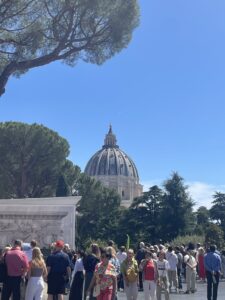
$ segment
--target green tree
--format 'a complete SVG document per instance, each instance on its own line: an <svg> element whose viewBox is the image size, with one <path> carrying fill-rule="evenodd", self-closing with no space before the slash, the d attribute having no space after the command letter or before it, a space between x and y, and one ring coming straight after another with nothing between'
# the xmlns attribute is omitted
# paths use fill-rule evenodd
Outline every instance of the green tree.
<svg viewBox="0 0 225 300"><path fill-rule="evenodd" d="M178 173L174 172L170 179L166 180L164 184L165 192L163 201L162 214L161 224L163 229L162 234L163 239L169 241L175 238L179 235L183 235L190 234L194 227L194 219L193 208L194 202L190 197L187 191L188 187L184 185L184 181L182 177Z"/></svg>
<svg viewBox="0 0 225 300"><path fill-rule="evenodd" d="M63 175L60 175L58 179L58 182L56 190L56 197L64 197L69 195L69 190L67 184Z"/></svg>
<svg viewBox="0 0 225 300"><path fill-rule="evenodd" d="M66 140L61 137L55 132L41 125L34 124L30 125L17 122L8 122L4 123L0 123L0 198L13 198L36 197L54 196L55 194L57 183L63 167L67 163L66 158L69 153L69 146Z"/></svg>
<svg viewBox="0 0 225 300"><path fill-rule="evenodd" d="M157 242L159 239L161 227L160 226L160 218L162 203L163 191L159 187L155 185L150 188L148 192L144 192L143 196L135 198L128 212L124 214L123 226L121 223L121 227L127 232L123 232L123 236L126 233L130 235L131 239L136 242L141 239L146 241Z"/></svg>
<svg viewBox="0 0 225 300"><path fill-rule="evenodd" d="M210 214L208 209L204 206L200 206L195 213L196 217L197 225L196 223L195 233L199 235L204 235L208 226L210 222Z"/></svg>
<svg viewBox="0 0 225 300"><path fill-rule="evenodd" d="M1 27L0 50L0 96L4 93L6 84L11 75L18 76L32 68L42 66L58 60L72 66L80 59L90 63L101 64L127 46L131 39L132 33L139 21L139 11L137 0L52 0L48 1L44 0L4 0L0 2L0 23Z"/></svg>
<svg viewBox="0 0 225 300"><path fill-rule="evenodd" d="M207 228L206 232L205 241L208 246L212 244L218 245L216 246L220 249L222 249L223 248L225 244L224 241L224 232L221 228L221 227L216 224L211 223Z"/></svg>
<svg viewBox="0 0 225 300"><path fill-rule="evenodd" d="M103 186L100 182L82 173L77 187L80 196L82 197L77 207L77 210L79 214L78 218L77 227L77 244L85 244L86 241L92 239L96 240L99 239L103 240L114 239L116 236L118 228L118 222L120 211L120 196L113 190L108 189Z"/></svg>
<svg viewBox="0 0 225 300"><path fill-rule="evenodd" d="M216 192L213 196L214 201L211 203L213 204L210 210L210 216L212 220L216 221L218 225L220 225L223 231L225 232L225 194L220 192Z"/></svg>

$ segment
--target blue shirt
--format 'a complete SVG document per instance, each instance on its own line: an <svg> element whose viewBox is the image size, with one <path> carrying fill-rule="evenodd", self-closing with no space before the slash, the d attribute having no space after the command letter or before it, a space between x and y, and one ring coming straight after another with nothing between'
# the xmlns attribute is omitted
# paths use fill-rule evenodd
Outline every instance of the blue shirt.
<svg viewBox="0 0 225 300"><path fill-rule="evenodd" d="M67 269L70 265L70 263L69 256L65 253L61 251L58 251L53 253L49 256L48 257L46 263L47 267L50 267L50 273L62 273L62 274L66 273Z"/></svg>
<svg viewBox="0 0 225 300"><path fill-rule="evenodd" d="M219 272L221 269L221 259L219 255L214 252L208 252L204 257L204 263L206 271L213 272Z"/></svg>

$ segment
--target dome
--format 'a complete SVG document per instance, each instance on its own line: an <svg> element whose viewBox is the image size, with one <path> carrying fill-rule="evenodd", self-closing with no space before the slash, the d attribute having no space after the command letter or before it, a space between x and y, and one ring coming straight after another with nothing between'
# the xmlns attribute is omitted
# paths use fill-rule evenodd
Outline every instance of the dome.
<svg viewBox="0 0 225 300"><path fill-rule="evenodd" d="M123 151L118 147L116 137L112 131L112 126L110 125L109 131L105 138L104 143L101 150L97 151L90 159L87 164L84 172L88 175L94 178L102 183L106 187L114 190L120 195L122 202L121 202L123 206L127 207L131 204L133 199L142 195L143 191L143 186L139 182L139 178L137 169L134 163L130 157Z"/></svg>
<svg viewBox="0 0 225 300"><path fill-rule="evenodd" d="M118 175L124 176L131 177L139 181L138 171L134 163L130 157L123 151L119 147L116 143L116 137L112 131L112 126L110 125L109 131L105 138L104 144L101 150L97 151L91 158L88 162L84 172L90 176L120 176Z"/></svg>

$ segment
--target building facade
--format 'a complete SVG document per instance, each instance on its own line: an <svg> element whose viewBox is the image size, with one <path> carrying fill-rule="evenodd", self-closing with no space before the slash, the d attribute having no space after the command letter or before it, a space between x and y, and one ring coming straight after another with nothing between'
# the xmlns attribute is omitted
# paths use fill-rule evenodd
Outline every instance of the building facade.
<svg viewBox="0 0 225 300"><path fill-rule="evenodd" d="M134 198L142 195L143 190L143 186L139 182L139 178L137 169L134 163L130 157L123 151L118 147L116 137L112 130L112 126L110 125L109 131L105 138L104 143L101 149L94 154L88 162L84 172L88 175L102 182L103 185L109 188L113 189L117 191L121 197L123 203L126 201L130 203Z"/></svg>

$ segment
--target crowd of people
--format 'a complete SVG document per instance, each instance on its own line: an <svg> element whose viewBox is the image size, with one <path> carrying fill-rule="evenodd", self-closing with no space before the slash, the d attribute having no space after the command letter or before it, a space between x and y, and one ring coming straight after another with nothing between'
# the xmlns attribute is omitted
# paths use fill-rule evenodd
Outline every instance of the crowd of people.
<svg viewBox="0 0 225 300"><path fill-rule="evenodd" d="M137 300L138 292L142 290L145 300L162 300L162 294L165 300L169 300L171 293L191 294L196 292L196 280L207 283L207 300L216 300L220 278L225 275L225 251L219 252L214 244L204 249L200 244L192 244L173 247L169 245L147 245L143 242L140 242L136 251L121 246L118 251L113 241L109 241L107 247L100 247L96 244L92 244L89 250L85 252L83 250L73 251L68 244L64 244L63 240L58 240L51 245L49 255L44 257L37 242L33 240L28 244L16 239L13 246L7 245L0 253L0 280L3 284L1 290L1 300L42 300L46 281L48 300L63 300L66 293L70 300L84 300L88 299L107 300L118 300L118 291L124 292L128 300Z"/></svg>

